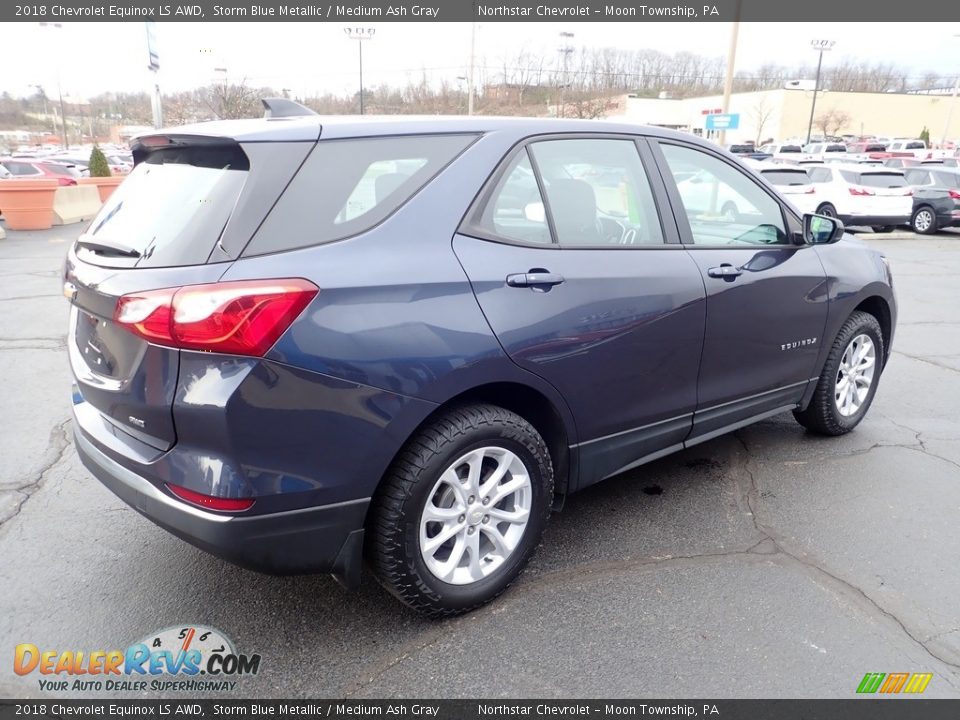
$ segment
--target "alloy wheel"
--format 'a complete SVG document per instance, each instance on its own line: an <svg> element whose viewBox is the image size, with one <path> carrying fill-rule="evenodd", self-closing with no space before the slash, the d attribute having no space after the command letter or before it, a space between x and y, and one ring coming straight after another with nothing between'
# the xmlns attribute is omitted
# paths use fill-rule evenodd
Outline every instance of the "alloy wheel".
<svg viewBox="0 0 960 720"><path fill-rule="evenodd" d="M842 416L848 417L857 413L865 402L873 382L877 361L875 344L867 334L859 334L851 340L843 354L835 383L834 400L837 409Z"/></svg>
<svg viewBox="0 0 960 720"><path fill-rule="evenodd" d="M529 521L533 497L529 471L517 455L503 447L489 446L473 450L460 457L443 472L428 496L419 521L419 541L421 556L428 570L441 581L456 585L465 585L484 579L500 568L519 546Z"/></svg>
<svg viewBox="0 0 960 720"><path fill-rule="evenodd" d="M919 211L918 211L914 219L914 229L919 232L923 233L929 230L933 222L933 218L932 213L928 210L924 209Z"/></svg>

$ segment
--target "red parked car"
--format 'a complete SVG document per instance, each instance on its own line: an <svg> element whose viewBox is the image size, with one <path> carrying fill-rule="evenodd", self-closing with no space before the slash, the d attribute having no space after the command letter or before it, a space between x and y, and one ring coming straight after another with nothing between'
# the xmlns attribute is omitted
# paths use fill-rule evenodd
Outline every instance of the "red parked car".
<svg viewBox="0 0 960 720"><path fill-rule="evenodd" d="M67 165L33 159L15 158L0 159L0 164L8 171L13 178L23 179L30 178L45 178L56 179L61 186L76 185L78 173Z"/></svg>

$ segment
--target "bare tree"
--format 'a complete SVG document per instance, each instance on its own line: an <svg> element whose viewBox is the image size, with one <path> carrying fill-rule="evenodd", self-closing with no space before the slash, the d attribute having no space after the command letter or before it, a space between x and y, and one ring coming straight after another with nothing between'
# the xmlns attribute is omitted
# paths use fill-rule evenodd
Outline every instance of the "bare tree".
<svg viewBox="0 0 960 720"><path fill-rule="evenodd" d="M851 118L847 112L834 108L826 111L817 116L814 122L815 126L823 132L824 137L833 136L847 124Z"/></svg>
<svg viewBox="0 0 960 720"><path fill-rule="evenodd" d="M239 83L214 83L208 86L202 93L204 102L209 110L216 118L221 119L251 118L260 116L262 112L258 99L265 94L260 90L249 88L244 77Z"/></svg>
<svg viewBox="0 0 960 720"><path fill-rule="evenodd" d="M750 116L754 122L756 127L755 143L759 146L762 140L764 129L773 113L774 108L767 103L767 97L763 95L750 111Z"/></svg>

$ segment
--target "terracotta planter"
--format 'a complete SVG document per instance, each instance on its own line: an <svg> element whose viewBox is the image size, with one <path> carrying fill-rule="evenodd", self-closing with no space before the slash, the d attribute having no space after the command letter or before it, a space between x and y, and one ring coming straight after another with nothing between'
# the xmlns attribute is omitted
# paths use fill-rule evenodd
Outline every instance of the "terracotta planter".
<svg viewBox="0 0 960 720"><path fill-rule="evenodd" d="M0 179L0 209L6 222L7 230L40 230L52 228L54 196L59 183L54 179Z"/></svg>
<svg viewBox="0 0 960 720"><path fill-rule="evenodd" d="M101 202L105 203L116 188L123 180L125 176L112 176L110 177L90 177L77 179L80 185L96 185L100 196Z"/></svg>

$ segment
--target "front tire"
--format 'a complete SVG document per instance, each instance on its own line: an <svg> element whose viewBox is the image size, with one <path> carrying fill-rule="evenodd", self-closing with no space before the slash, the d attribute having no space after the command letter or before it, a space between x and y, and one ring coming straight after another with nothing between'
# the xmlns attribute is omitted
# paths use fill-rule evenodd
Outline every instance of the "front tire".
<svg viewBox="0 0 960 720"><path fill-rule="evenodd" d="M835 436L844 434L854 429L866 414L875 395L885 354L882 333L875 316L857 310L844 323L833 344L822 371L812 400L806 410L793 412L796 420L809 430L821 434Z"/></svg>
<svg viewBox="0 0 960 720"><path fill-rule="evenodd" d="M368 556L379 581L389 592L417 612L432 617L452 616L477 608L501 594L522 571L540 540L549 513L553 492L553 470L550 455L543 438L526 420L508 410L492 405L480 404L456 408L428 424L409 442L388 472L373 502Z"/></svg>
<svg viewBox="0 0 960 720"><path fill-rule="evenodd" d="M831 203L825 203L817 208L816 214L832 218L837 218L837 210Z"/></svg>

